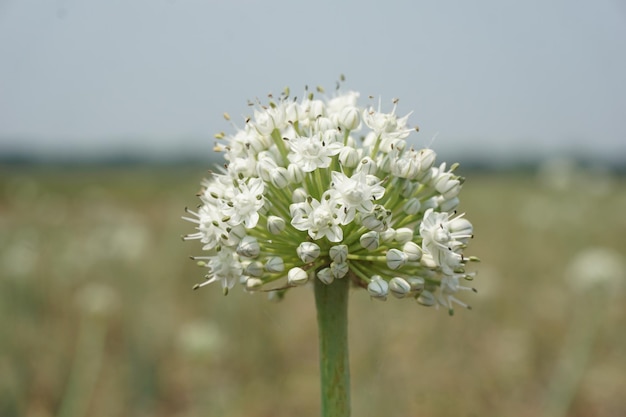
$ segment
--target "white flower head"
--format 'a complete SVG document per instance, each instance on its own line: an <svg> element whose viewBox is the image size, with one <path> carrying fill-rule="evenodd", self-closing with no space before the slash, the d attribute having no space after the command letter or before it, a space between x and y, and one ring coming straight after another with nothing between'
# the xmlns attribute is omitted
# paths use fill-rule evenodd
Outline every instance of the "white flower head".
<svg viewBox="0 0 626 417"><path fill-rule="evenodd" d="M478 259L463 254L473 235L473 226L466 218L453 212L459 204L464 179L452 173L457 165L435 164L436 153L429 149L415 149L407 145L407 137L416 130L409 127L408 116L396 116L397 99L389 109L360 106L357 92L338 93L331 97L316 97L308 91L302 100L290 98L287 90L277 98L272 95L268 104L250 103L254 108L234 134L218 133L214 150L224 152L225 164L203 182L199 206L183 217L196 228L182 239L200 241L205 255L192 258L208 270L206 280L196 288L218 281L226 293L238 283L248 292L268 292L273 299L280 299L288 291L315 278L330 286L337 280L347 280L357 287L366 288L372 298L386 300L390 292L396 298L413 298L424 306L467 306L457 295L467 288L459 282L474 275L465 271L466 264Z"/></svg>

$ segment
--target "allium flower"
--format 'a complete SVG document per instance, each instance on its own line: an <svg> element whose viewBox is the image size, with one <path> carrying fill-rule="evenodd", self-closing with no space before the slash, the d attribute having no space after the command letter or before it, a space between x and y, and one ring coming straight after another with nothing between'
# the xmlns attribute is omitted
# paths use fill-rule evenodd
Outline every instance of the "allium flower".
<svg viewBox="0 0 626 417"><path fill-rule="evenodd" d="M414 129L408 126L408 116L396 116L397 100L393 100L391 111L385 112L381 105L360 107L358 103L359 94L352 92L319 98L308 92L302 100L290 99L287 90L278 99L271 97L267 105L259 104L233 135L218 133L216 149L224 152L227 165L203 184L200 207L184 219L196 224L196 230L184 238L201 240L206 256L194 258L208 270L205 282L196 287L218 281L226 292L239 281L247 292L264 291L281 296L289 289L317 279L328 286L336 280L349 279L355 286L366 289L372 298L385 300L390 292L396 298L413 298L423 305L440 305L452 312L453 305L468 306L455 295L469 288L459 284L460 279L473 279L473 273L465 273L465 264L478 258L464 256L463 252L474 232L471 223L455 211L464 179L454 173L457 166L435 165L436 153L430 149L415 150L405 142Z"/></svg>
<svg viewBox="0 0 626 417"><path fill-rule="evenodd" d="M368 213L372 211L374 201L383 197L385 191L384 187L380 185L381 181L376 177L371 175L367 175L363 172L358 172L349 178L342 172L333 171L331 174L332 179L331 186L335 193L335 197L340 205L339 209L345 214L341 224L348 224L353 221L357 210L363 213Z"/></svg>
<svg viewBox="0 0 626 417"><path fill-rule="evenodd" d="M310 137L297 137L289 141L291 151L287 156L289 160L294 164L301 167L302 171L307 172L311 172L319 168L328 168L332 160L331 157L338 154L342 148L341 144L334 142L327 143L318 133Z"/></svg>

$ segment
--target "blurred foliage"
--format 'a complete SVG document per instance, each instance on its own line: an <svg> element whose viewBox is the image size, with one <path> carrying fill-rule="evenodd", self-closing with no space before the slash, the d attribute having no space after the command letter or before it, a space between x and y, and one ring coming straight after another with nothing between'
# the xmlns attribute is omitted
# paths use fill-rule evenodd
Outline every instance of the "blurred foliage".
<svg viewBox="0 0 626 417"><path fill-rule="evenodd" d="M103 416L217 416L236 417L315 416L319 414L317 339L312 288L293 289L281 303L270 302L263 294L248 294L236 289L225 298L217 286L195 292L190 289L204 274L186 256L202 252L197 242L182 243L179 237L192 230L192 225L180 220L185 205L194 206L203 168L146 166L105 169L32 167L27 169L0 167L0 416ZM623 258L626 245L626 185L622 178L603 173L550 167L538 174L468 173L460 208L475 225L475 237L466 253L482 258L474 285L479 293L462 295L474 310L458 310L453 318L444 311L422 307L410 300L371 301L363 289L351 292L350 329L353 416L535 416L544 413L560 358L567 356L568 331L586 327L577 321L594 311L602 315L592 336L575 339L588 342L591 350L566 413L570 416L626 416L626 349L624 284L613 287L611 296L575 292L567 283L567 269L581 252L594 247L610 248Z"/></svg>

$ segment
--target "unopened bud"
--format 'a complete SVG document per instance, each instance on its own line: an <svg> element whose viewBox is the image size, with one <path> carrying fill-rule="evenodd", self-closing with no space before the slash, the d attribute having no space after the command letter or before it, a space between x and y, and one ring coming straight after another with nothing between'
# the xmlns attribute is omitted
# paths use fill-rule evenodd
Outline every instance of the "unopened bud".
<svg viewBox="0 0 626 417"><path fill-rule="evenodd" d="M403 244L403 251L407 256L409 262L412 262L419 261L422 256L422 250L419 245L412 241L409 241Z"/></svg>
<svg viewBox="0 0 626 417"><path fill-rule="evenodd" d="M411 291L411 285L404 279L400 277L395 277L390 280L389 285L389 292L397 298L403 298L408 295Z"/></svg>
<svg viewBox="0 0 626 417"><path fill-rule="evenodd" d="M301 167L295 164L290 164L287 168L289 182L293 184L301 184L304 179L304 173L301 168Z"/></svg>
<svg viewBox="0 0 626 417"><path fill-rule="evenodd" d="M420 277L411 277L407 278L407 282L410 284L412 290L418 292L419 292L423 291L425 286L425 282L424 278Z"/></svg>
<svg viewBox="0 0 626 417"><path fill-rule="evenodd" d="M330 284L334 281L334 278L331 272L331 269L327 267L317 272L317 278L325 284L329 285Z"/></svg>
<svg viewBox="0 0 626 417"><path fill-rule="evenodd" d="M357 172L361 172L360 171L364 172L369 175L375 175L377 170L377 166L375 161L374 161L369 157L364 157L360 162L357 167Z"/></svg>
<svg viewBox="0 0 626 417"><path fill-rule="evenodd" d="M395 238L396 233L395 229L391 228L387 228L386 230L380 232L380 240L383 242L390 242L394 240Z"/></svg>
<svg viewBox="0 0 626 417"><path fill-rule="evenodd" d="M345 107L340 113L338 121L340 125L344 128L348 130L353 130L358 127L360 122L359 113L358 109L354 107Z"/></svg>
<svg viewBox="0 0 626 417"><path fill-rule="evenodd" d="M420 304L426 306L433 306L436 304L436 300L434 295L429 291L425 290L417 297L416 301Z"/></svg>
<svg viewBox="0 0 626 417"><path fill-rule="evenodd" d="M296 250L299 258L305 263L309 263L313 261L319 257L320 253L320 248L317 244L310 242L302 242Z"/></svg>
<svg viewBox="0 0 626 417"><path fill-rule="evenodd" d="M342 166L348 168L352 168L356 167L359 161L359 155L357 150L351 147L347 146L343 147L339 154L339 160Z"/></svg>
<svg viewBox="0 0 626 417"><path fill-rule="evenodd" d="M269 272L273 273L282 272L284 269L284 262L282 258L277 256L273 256L268 258L265 265L265 269Z"/></svg>
<svg viewBox="0 0 626 417"><path fill-rule="evenodd" d="M349 269L349 267L347 263L341 263L331 262L330 266L331 272L334 278L338 279L342 278L348 273Z"/></svg>
<svg viewBox="0 0 626 417"><path fill-rule="evenodd" d="M286 224L285 220L279 217L273 215L268 217L267 224L267 230L272 234L277 235L283 232L285 228Z"/></svg>
<svg viewBox="0 0 626 417"><path fill-rule="evenodd" d="M376 250L379 246L379 236L378 232L371 231L363 234L360 238L360 243L362 247L370 251Z"/></svg>
<svg viewBox="0 0 626 417"><path fill-rule="evenodd" d="M383 301L387 299L387 297L389 290L389 284L378 275L374 275L367 287L368 292L372 298L378 299Z"/></svg>
<svg viewBox="0 0 626 417"><path fill-rule="evenodd" d="M346 261L348 253L348 249L347 245L337 245L330 248L329 253L330 258L335 262L340 263L342 263Z"/></svg>
<svg viewBox="0 0 626 417"><path fill-rule="evenodd" d="M293 203L298 203L303 202L307 200L308 194L305 189L301 188L298 188L292 192L292 199Z"/></svg>
<svg viewBox="0 0 626 417"><path fill-rule="evenodd" d="M287 169L283 167L278 167L272 171L270 175L272 184L278 188L285 188L289 183L289 177Z"/></svg>
<svg viewBox="0 0 626 417"><path fill-rule="evenodd" d="M451 199L445 199L442 195L440 198L439 206L439 210L442 212L451 212L455 210L458 206L460 202L459 198L455 197Z"/></svg>
<svg viewBox="0 0 626 417"><path fill-rule="evenodd" d="M413 238L413 230L405 227L406 228L400 228L396 230L395 239L397 242L402 244L406 242L411 241Z"/></svg>
<svg viewBox="0 0 626 417"><path fill-rule="evenodd" d="M262 276L264 272L262 263L258 261L254 261L247 265L245 269L245 274L254 277L258 277Z"/></svg>
<svg viewBox="0 0 626 417"><path fill-rule="evenodd" d="M258 256L260 252L260 246L256 238L249 236L245 236L240 242L237 248L237 254L241 256L250 258L254 258Z"/></svg>
<svg viewBox="0 0 626 417"><path fill-rule="evenodd" d="M420 200L416 198L410 198L403 206L403 212L409 215L413 215L417 214L420 210L421 206Z"/></svg>
<svg viewBox="0 0 626 417"><path fill-rule="evenodd" d="M396 270L400 268L405 265L408 260L408 256L401 251L397 249L393 248L388 251L386 255L387 266L392 270Z"/></svg>
<svg viewBox="0 0 626 417"><path fill-rule="evenodd" d="M289 285L293 285L296 286L305 284L308 280L308 273L304 270L298 267L293 267L295 268L290 269L288 273L287 282L288 280Z"/></svg>
<svg viewBox="0 0 626 417"><path fill-rule="evenodd" d="M251 291L255 291L259 289L263 286L263 282L260 278L249 277L245 282L245 284L246 290Z"/></svg>

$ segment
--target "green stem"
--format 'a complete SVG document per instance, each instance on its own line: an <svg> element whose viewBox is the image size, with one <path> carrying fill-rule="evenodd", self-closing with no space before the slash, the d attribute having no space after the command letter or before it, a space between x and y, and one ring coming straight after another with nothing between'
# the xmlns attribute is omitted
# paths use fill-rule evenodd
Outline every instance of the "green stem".
<svg viewBox="0 0 626 417"><path fill-rule="evenodd" d="M70 372L69 380L63 396L57 417L79 417L87 415L91 398L95 391L104 357L104 346L107 327L106 319L102 317L95 317L88 313L82 318L79 332L76 350Z"/></svg>
<svg viewBox="0 0 626 417"><path fill-rule="evenodd" d="M565 337L563 351L560 355L551 383L548 387L544 401L544 416L559 417L566 416L574 400L592 355L593 348L600 331L602 321L605 316L608 297L608 293L604 287L598 287L590 290L585 293L583 301L575 304L584 308L576 308L572 316L569 330Z"/></svg>
<svg viewBox="0 0 626 417"><path fill-rule="evenodd" d="M329 286L315 278L315 295L319 333L319 343L321 387L321 417L350 417L350 382L347 325L347 312L349 285L349 276L334 281Z"/></svg>

